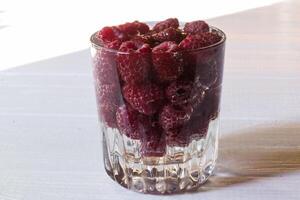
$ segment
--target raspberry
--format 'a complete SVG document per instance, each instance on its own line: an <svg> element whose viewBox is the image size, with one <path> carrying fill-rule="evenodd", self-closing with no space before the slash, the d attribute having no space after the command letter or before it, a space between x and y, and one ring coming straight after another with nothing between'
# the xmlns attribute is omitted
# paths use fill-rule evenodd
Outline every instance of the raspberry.
<svg viewBox="0 0 300 200"><path fill-rule="evenodd" d="M199 139L205 137L207 133L209 124L209 120L202 120L204 119L200 117L196 117L191 119L188 125L189 133L188 132L190 139Z"/></svg>
<svg viewBox="0 0 300 200"><path fill-rule="evenodd" d="M221 86L218 87L213 89L209 89L207 92L205 97L201 105L198 106L195 110L193 114L193 116L200 117L197 119L201 118L202 122L204 120L209 120L214 119L218 116L220 99L221 95Z"/></svg>
<svg viewBox="0 0 300 200"><path fill-rule="evenodd" d="M100 104L110 104L119 105L120 101L120 99L121 95L119 86L110 84L100 85L101 84L96 84L96 96Z"/></svg>
<svg viewBox="0 0 300 200"><path fill-rule="evenodd" d="M164 135L163 136L162 131L160 127L153 127L144 134L141 139L142 144L141 145L141 150L142 156L144 156L149 157L147 156L153 157L157 157L162 156L166 153L165 152L166 147Z"/></svg>
<svg viewBox="0 0 300 200"><path fill-rule="evenodd" d="M203 85L195 84L191 81L183 81L179 80L173 82L167 87L165 91L166 97L173 105L179 105L190 104L194 107L201 103L203 99L205 94L205 89L201 86Z"/></svg>
<svg viewBox="0 0 300 200"><path fill-rule="evenodd" d="M176 29L171 27L160 32L156 33L153 34L152 37L155 41L161 42L168 41L176 41L174 42L179 43L183 38L183 37L182 33L180 29Z"/></svg>
<svg viewBox="0 0 300 200"><path fill-rule="evenodd" d="M149 32L149 26L146 24L141 22L135 21L134 22L128 23L123 24L118 26L119 30L120 30L124 33L128 34L129 35L144 34L148 32Z"/></svg>
<svg viewBox="0 0 300 200"><path fill-rule="evenodd" d="M185 33L192 34L197 34L207 32L209 31L209 27L207 23L205 21L199 20L197 21L190 22L185 24L184 29L183 29Z"/></svg>
<svg viewBox="0 0 300 200"><path fill-rule="evenodd" d="M216 43L220 41L221 39L221 38L218 34L211 32L207 32L203 33L195 35L188 35L185 39L180 42L179 47L182 49L188 49L188 50L200 48L206 47Z"/></svg>
<svg viewBox="0 0 300 200"><path fill-rule="evenodd" d="M105 124L110 127L114 128L118 127L116 125L116 121L115 114L116 116L116 111L120 103L120 99L121 95L119 86L118 85L106 84L102 85L98 83L96 83L96 91L97 103L100 117Z"/></svg>
<svg viewBox="0 0 300 200"><path fill-rule="evenodd" d="M115 84L119 82L118 77L117 69L117 65L115 59L115 54L104 49L100 49L96 54L93 59L94 71L94 77L98 84Z"/></svg>
<svg viewBox="0 0 300 200"><path fill-rule="evenodd" d="M101 29L98 33L98 38L100 38L103 43L107 43L115 41L115 40L124 41L128 39L128 36L122 32L119 28L115 26L110 26L112 27L105 27Z"/></svg>
<svg viewBox="0 0 300 200"><path fill-rule="evenodd" d="M133 139L139 139L142 134L144 134L144 131L148 130L151 126L150 121L147 116L141 114L136 111L129 105L123 105L118 108L116 114L116 119L118 127L120 132Z"/></svg>
<svg viewBox="0 0 300 200"><path fill-rule="evenodd" d="M106 48L118 50L122 43L122 42L118 40L114 40L116 41L110 42L106 44L105 45Z"/></svg>
<svg viewBox="0 0 300 200"><path fill-rule="evenodd" d="M167 41L162 43L154 48L153 47L152 54L152 59L155 73L157 78L162 82L167 82L175 80L183 73L183 60L182 56L179 52L175 52L179 49L176 43L171 41Z"/></svg>
<svg viewBox="0 0 300 200"><path fill-rule="evenodd" d="M175 42L169 41L165 41L167 42L164 42L154 48L153 48L152 52L155 53L166 53L177 52L179 50L178 46Z"/></svg>
<svg viewBox="0 0 300 200"><path fill-rule="evenodd" d="M200 64L200 62L196 68L195 73L196 76L195 81L207 87L211 87L211 86L215 85L215 84L219 78L219 76L218 72L216 68L217 68L216 63L208 63Z"/></svg>
<svg viewBox="0 0 300 200"><path fill-rule="evenodd" d="M185 147L186 146L189 144L189 135L187 131L188 131L186 127L182 128L171 129L166 131L165 130L166 144L169 146Z"/></svg>
<svg viewBox="0 0 300 200"><path fill-rule="evenodd" d="M159 32L166 29L171 27L177 29L179 27L179 23L177 18L169 18L163 21L159 22L156 24L155 25L152 30L156 32Z"/></svg>
<svg viewBox="0 0 300 200"><path fill-rule="evenodd" d="M157 85L153 84L146 85L144 84L135 85L133 84L128 84L123 87L123 95L127 102L136 110L146 115L151 115L157 112L157 111L161 106L163 102L164 98L163 91Z"/></svg>
<svg viewBox="0 0 300 200"><path fill-rule="evenodd" d="M119 88L115 85L111 85L107 84L105 85L101 85L96 83L96 91L97 103L100 117L103 122L108 126L114 128L116 127L116 123L115 114L119 104L120 104L120 92Z"/></svg>
<svg viewBox="0 0 300 200"><path fill-rule="evenodd" d="M192 113L192 109L190 106L186 107L175 106L169 105L165 105L167 106L164 106L160 114L159 118L160 124L164 130L167 130L177 128L183 125L187 122L188 122L190 118Z"/></svg>
<svg viewBox="0 0 300 200"><path fill-rule="evenodd" d="M127 52L124 54L120 53L117 58L118 62L118 70L122 79L126 82L129 83L136 83L145 81L145 79L149 77L149 73L151 68L151 59L150 55L151 49L149 45L147 44L142 43L134 41L128 41L121 44L120 51Z"/></svg>
<svg viewBox="0 0 300 200"><path fill-rule="evenodd" d="M117 105L108 103L109 104L99 104L98 102L98 111L100 119L103 123L109 127L114 128L118 127L117 126L116 122L116 118L115 114L118 107Z"/></svg>
<svg viewBox="0 0 300 200"><path fill-rule="evenodd" d="M136 42L145 43L150 45L150 47L154 47L156 42L155 41L152 36L152 33L150 32L142 35L138 35L134 36L131 40Z"/></svg>
<svg viewBox="0 0 300 200"><path fill-rule="evenodd" d="M140 41L125 41L127 42L123 42L119 49L120 51L130 53L150 53L151 51L151 49L149 45Z"/></svg>
<svg viewBox="0 0 300 200"><path fill-rule="evenodd" d="M200 117L194 117L189 120L186 124L177 128L166 130L165 133L166 141L167 145L172 146L178 146L183 147L188 146L191 140L197 140L203 138L207 133L209 122L209 120L204 120Z"/></svg>

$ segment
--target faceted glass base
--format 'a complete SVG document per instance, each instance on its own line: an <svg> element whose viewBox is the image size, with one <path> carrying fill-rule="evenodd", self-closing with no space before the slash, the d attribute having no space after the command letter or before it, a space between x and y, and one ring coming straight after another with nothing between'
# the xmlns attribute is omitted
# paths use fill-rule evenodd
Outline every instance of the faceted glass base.
<svg viewBox="0 0 300 200"><path fill-rule="evenodd" d="M166 153L163 157L142 157L140 153L140 144L139 140L134 140L120 134L117 129L107 128L103 127L103 148L105 168L108 175L122 186L135 191L146 193L154 193L158 194L183 192L196 189L204 183L213 172L217 156L218 140L218 134L219 120L216 118L210 122L206 137L196 140L192 140L187 147L173 147L167 146Z"/></svg>

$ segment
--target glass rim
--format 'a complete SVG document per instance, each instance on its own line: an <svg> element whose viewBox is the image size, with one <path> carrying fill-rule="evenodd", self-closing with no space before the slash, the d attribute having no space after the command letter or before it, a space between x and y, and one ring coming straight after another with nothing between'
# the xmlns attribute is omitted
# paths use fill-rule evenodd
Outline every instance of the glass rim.
<svg viewBox="0 0 300 200"><path fill-rule="evenodd" d="M218 28L213 26L209 26L211 31L216 31L218 35L222 37L222 39L216 43L215 43L211 45L194 49L180 50L173 53L184 52L192 52L203 51L217 47L225 43L226 39L226 35L222 30ZM102 45L101 44L100 40L97 37L97 35L99 31L97 31L91 35L90 40L92 47L93 47L98 50L103 49L107 51L122 54L131 54L131 52L122 52L122 51L110 48L108 48Z"/></svg>

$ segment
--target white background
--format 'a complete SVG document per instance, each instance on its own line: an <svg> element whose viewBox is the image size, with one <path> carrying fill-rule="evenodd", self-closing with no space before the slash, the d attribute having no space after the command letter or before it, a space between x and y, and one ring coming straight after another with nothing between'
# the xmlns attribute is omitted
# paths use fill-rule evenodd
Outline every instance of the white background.
<svg viewBox="0 0 300 200"><path fill-rule="evenodd" d="M11 68L17 66L76 51L89 47L89 36L97 30L106 25L116 24L134 20L147 21L161 20L170 17L177 17L182 21L187 21L211 18L271 4L280 1L278 0L206 0L153 0L149 1L135 0L130 0L126 1L122 0L80 0L76 1L66 0L50 0L46 1L38 0L0 0L0 70Z"/></svg>

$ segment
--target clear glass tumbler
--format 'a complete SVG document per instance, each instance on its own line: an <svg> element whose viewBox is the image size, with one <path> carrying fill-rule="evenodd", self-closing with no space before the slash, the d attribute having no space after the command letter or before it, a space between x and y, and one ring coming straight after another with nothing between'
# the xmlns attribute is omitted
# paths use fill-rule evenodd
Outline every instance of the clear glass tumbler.
<svg viewBox="0 0 300 200"><path fill-rule="evenodd" d="M162 55L150 52L126 53L102 46L97 37L97 33L91 35L93 68L99 117L103 139L103 155L106 172L111 178L126 188L145 193L175 193L198 189L212 173L216 163L218 144L219 108L221 92L225 43L226 37L222 31L214 27L210 27L210 31L217 33L222 39L218 42L210 46L194 50L188 50L169 53ZM180 77L175 80L171 78L169 81L161 81L155 73L157 65L165 62L157 57L167 60L171 57L177 61L172 64L182 66L183 71Z"/></svg>

